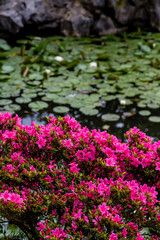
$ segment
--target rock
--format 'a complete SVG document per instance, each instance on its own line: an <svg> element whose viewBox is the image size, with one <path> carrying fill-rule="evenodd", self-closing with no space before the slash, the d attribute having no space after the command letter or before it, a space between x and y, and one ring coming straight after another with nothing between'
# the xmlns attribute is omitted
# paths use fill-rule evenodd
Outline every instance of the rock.
<svg viewBox="0 0 160 240"><path fill-rule="evenodd" d="M95 29L99 34L100 35L111 34L115 34L117 32L117 28L115 27L114 23L111 18L106 16L103 14L102 14L95 27Z"/></svg>
<svg viewBox="0 0 160 240"><path fill-rule="evenodd" d="M22 32L22 31L27 34L32 33L37 35L42 31L48 30L49 34L55 35L62 34L66 36L68 35L79 36L87 36L91 34L103 35L105 34L114 33L132 28L145 27L160 31L160 0L85 0L13 0L0 0L0 37L2 34L11 35L16 35Z"/></svg>
<svg viewBox="0 0 160 240"><path fill-rule="evenodd" d="M128 0L124 6L117 6L115 10L115 18L119 24L124 25L122 26L126 25L127 26L132 20L135 13L135 9L136 7L131 5L131 4L128 3Z"/></svg>
<svg viewBox="0 0 160 240"><path fill-rule="evenodd" d="M160 4L159 0L152 0L151 6L149 10L150 16L150 23L151 27L159 31L160 31Z"/></svg>
<svg viewBox="0 0 160 240"><path fill-rule="evenodd" d="M15 0L17 1L8 0L4 5L3 2L1 6L0 7L0 30L6 32L10 33L15 34L19 33L21 29L25 27L26 25L35 24L40 24L44 22L44 21L48 21L51 20L51 16L48 10L47 9L46 4L41 0L36 0L32 1L28 0Z"/></svg>
<svg viewBox="0 0 160 240"><path fill-rule="evenodd" d="M135 10L133 16L133 18L131 22L131 26L136 27L148 27L148 28L150 27L149 20L149 15L148 11L150 7L149 1L147 0L142 0L136 1L138 0L132 0L132 4L135 6Z"/></svg>
<svg viewBox="0 0 160 240"><path fill-rule="evenodd" d="M93 16L78 3L76 2L66 13L64 17L61 22L61 31L65 36L69 35L78 36L87 36L90 34L90 30L93 24Z"/></svg>
<svg viewBox="0 0 160 240"><path fill-rule="evenodd" d="M66 6L66 4L67 4L71 1L69 0L53 0L55 1L51 1L52 5L53 8L53 6L56 7L61 8Z"/></svg>
<svg viewBox="0 0 160 240"><path fill-rule="evenodd" d="M1 1L0 4L3 4L0 7L0 31L8 32L11 33L16 34L19 30L19 29L23 27L23 24L21 16L17 13L16 12L15 10L17 6L17 2L9 1L6 3L3 1Z"/></svg>
<svg viewBox="0 0 160 240"><path fill-rule="evenodd" d="M101 13L100 12L105 6L105 0L89 0L91 1L85 0L81 0L81 3L83 7L93 14L97 13Z"/></svg>

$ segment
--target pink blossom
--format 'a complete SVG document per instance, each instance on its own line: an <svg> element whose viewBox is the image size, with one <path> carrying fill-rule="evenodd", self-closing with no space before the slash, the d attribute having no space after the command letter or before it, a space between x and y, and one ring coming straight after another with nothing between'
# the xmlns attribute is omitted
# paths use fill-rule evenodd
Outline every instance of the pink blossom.
<svg viewBox="0 0 160 240"><path fill-rule="evenodd" d="M16 133L16 131L10 131L6 130L2 135L3 140L10 139L10 138L15 139Z"/></svg>
<svg viewBox="0 0 160 240"><path fill-rule="evenodd" d="M89 187L89 189L90 191L95 189L96 185L97 184L93 184L91 180L90 182L87 182L87 183Z"/></svg>
<svg viewBox="0 0 160 240"><path fill-rule="evenodd" d="M77 168L78 164L74 163L68 164L72 167L70 167L70 171L74 173L78 173L80 169L81 168Z"/></svg>
<svg viewBox="0 0 160 240"><path fill-rule="evenodd" d="M81 219L82 213L82 209L80 209L79 208L78 213L73 213L74 219Z"/></svg>
<svg viewBox="0 0 160 240"><path fill-rule="evenodd" d="M142 237L140 233L137 233L137 237L136 240L144 240L145 238L143 236Z"/></svg>
<svg viewBox="0 0 160 240"><path fill-rule="evenodd" d="M35 230L38 239L70 239L87 238L87 234L92 236L93 227L95 228L95 232L104 233L106 239L114 240L121 239L129 239L134 238L138 240L143 240L145 237L140 230L145 226L158 226L160 221L159 206L159 201L160 185L159 181L160 175L160 141L155 143L136 127L127 132L128 139L128 143L123 143L114 136L96 129L90 131L87 127L83 127L73 118L69 117L49 118L49 123L45 126L33 123L29 126L22 125L19 118L8 114L0 114L0 162L0 187L0 210L11 219L15 216L21 220L23 216L29 220L32 214L40 219ZM159 239L155 236L150 236L151 239ZM81 230L81 223L86 231ZM158 229L155 228L155 234L158 234ZM38 147L42 151L37 151Z"/></svg>
<svg viewBox="0 0 160 240"><path fill-rule="evenodd" d="M41 148L46 145L46 138L45 140L42 136L38 136L38 141L35 143L37 143L39 148Z"/></svg>
<svg viewBox="0 0 160 240"><path fill-rule="evenodd" d="M110 158L106 158L105 160L106 164L106 166L114 166L112 167L116 166L116 162L115 158L111 157Z"/></svg>
<svg viewBox="0 0 160 240"><path fill-rule="evenodd" d="M110 235L110 236L109 240L118 240L118 235L116 234L112 231Z"/></svg>
<svg viewBox="0 0 160 240"><path fill-rule="evenodd" d="M30 171L36 172L36 170L33 166L32 164L30 167Z"/></svg>
<svg viewBox="0 0 160 240"><path fill-rule="evenodd" d="M105 184L104 183L103 181L102 183L98 184L97 188L97 192L99 192L101 196L102 195L104 194L104 193L109 196L111 194L110 187Z"/></svg>
<svg viewBox="0 0 160 240"><path fill-rule="evenodd" d="M0 193L0 199L4 199L5 202L11 201L10 202L18 204L20 206L22 204L24 204L24 196L22 199L19 194L7 192L9 191L7 190L6 189L4 193Z"/></svg>
<svg viewBox="0 0 160 240"><path fill-rule="evenodd" d="M46 227L43 222L40 222L36 224L38 225L37 230L42 231L46 228Z"/></svg>
<svg viewBox="0 0 160 240"><path fill-rule="evenodd" d="M73 222L72 220L72 224L71 224L74 230L75 229L76 231L77 227L77 226L74 220Z"/></svg>
<svg viewBox="0 0 160 240"><path fill-rule="evenodd" d="M160 162L156 162L156 170L160 170Z"/></svg>
<svg viewBox="0 0 160 240"><path fill-rule="evenodd" d="M126 228L124 228L121 233L121 234L124 238L127 237L127 232Z"/></svg>
<svg viewBox="0 0 160 240"><path fill-rule="evenodd" d="M123 221L120 221L123 219L117 214L112 218L114 222L119 223L123 223Z"/></svg>
<svg viewBox="0 0 160 240"><path fill-rule="evenodd" d="M99 209L100 209L102 215L103 215L107 213L109 212L107 211L111 208L107 206L106 207L106 203L104 201L102 205L99 205Z"/></svg>
<svg viewBox="0 0 160 240"><path fill-rule="evenodd" d="M66 139L62 140L61 144L65 147L69 148L69 149L73 147L73 143L72 143L71 139Z"/></svg>
<svg viewBox="0 0 160 240"><path fill-rule="evenodd" d="M7 164L6 168L4 165L2 168L2 170L6 170L9 171L10 175L14 169L15 171L15 169L12 164Z"/></svg>

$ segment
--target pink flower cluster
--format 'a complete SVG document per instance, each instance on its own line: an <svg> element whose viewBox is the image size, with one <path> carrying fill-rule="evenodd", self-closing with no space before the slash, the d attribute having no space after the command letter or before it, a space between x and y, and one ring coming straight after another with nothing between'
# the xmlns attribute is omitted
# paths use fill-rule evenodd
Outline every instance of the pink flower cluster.
<svg viewBox="0 0 160 240"><path fill-rule="evenodd" d="M47 125L37 125L32 122L31 126L21 124L21 120L17 115L14 117L8 113L0 113L0 215L13 222L23 230L29 239L67 239L74 240L78 239L121 240L127 239L140 240L156 240L160 239L160 141L152 143L152 139L135 127L127 132L124 136L128 139L127 143L123 143L114 136L106 132L94 129L90 131L87 127L83 127L73 118L69 116L56 118L49 116Z"/></svg>
<svg viewBox="0 0 160 240"><path fill-rule="evenodd" d="M5 192L0 193L0 199L3 199L4 203L7 204L9 202L17 204L19 207L24 205L24 198L22 197L20 197L20 195L15 193L9 192L8 191L8 190L3 191Z"/></svg>

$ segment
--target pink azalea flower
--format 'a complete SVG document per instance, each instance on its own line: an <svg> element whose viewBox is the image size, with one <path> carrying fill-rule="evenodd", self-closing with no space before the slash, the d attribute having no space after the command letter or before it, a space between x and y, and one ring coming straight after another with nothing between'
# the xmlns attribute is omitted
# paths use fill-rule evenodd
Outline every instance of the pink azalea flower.
<svg viewBox="0 0 160 240"><path fill-rule="evenodd" d="M144 237L140 235L142 234L138 233L137 234L137 238L134 240L144 240Z"/></svg>
<svg viewBox="0 0 160 240"><path fill-rule="evenodd" d="M15 139L16 133L16 131L10 131L6 130L2 135L3 140L10 139L10 138Z"/></svg>
<svg viewBox="0 0 160 240"><path fill-rule="evenodd" d="M87 182L87 183L89 187L89 189L90 191L95 189L96 185L97 184L93 184L91 180L90 182Z"/></svg>
<svg viewBox="0 0 160 240"><path fill-rule="evenodd" d="M34 171L35 173L36 170L33 166L32 164L30 167L30 171Z"/></svg>
<svg viewBox="0 0 160 240"><path fill-rule="evenodd" d="M78 173L80 169L81 168L77 168L78 164L74 163L68 164L72 167L70 167L70 171L74 173Z"/></svg>
<svg viewBox="0 0 160 240"><path fill-rule="evenodd" d="M105 159L106 165L107 166L114 166L112 167L116 166L116 160L112 157L108 158Z"/></svg>
<svg viewBox="0 0 160 240"><path fill-rule="evenodd" d="M36 224L38 225L37 230L42 231L46 228L46 227L43 222L40 222Z"/></svg>
<svg viewBox="0 0 160 240"><path fill-rule="evenodd" d="M160 162L156 162L156 170L160 170Z"/></svg>
<svg viewBox="0 0 160 240"><path fill-rule="evenodd" d="M75 222L76 221L72 221L72 225L71 223L73 229L77 230L75 229L77 229L77 226Z"/></svg>
<svg viewBox="0 0 160 240"><path fill-rule="evenodd" d="M109 240L118 240L118 235L116 234L112 231L110 235L110 236Z"/></svg>
<svg viewBox="0 0 160 240"><path fill-rule="evenodd" d="M8 192L8 190L5 190L5 192L0 194L0 199L2 199L3 198L5 202L11 201L13 203L17 203L19 206L24 203L24 196L22 199L19 194L13 193Z"/></svg>
<svg viewBox="0 0 160 240"><path fill-rule="evenodd" d="M12 173L13 169L14 171L15 169L12 164L7 164L6 168L4 165L2 168L2 170L6 170L10 172L8 173Z"/></svg>
<svg viewBox="0 0 160 240"><path fill-rule="evenodd" d="M82 213L82 209L80 209L79 208L78 213L73 213L74 219L81 219Z"/></svg>
<svg viewBox="0 0 160 240"><path fill-rule="evenodd" d="M106 206L106 203L104 201L102 205L99 205L99 209L100 209L102 215L106 214L106 212L107 214L109 209L110 211L110 207Z"/></svg>
<svg viewBox="0 0 160 240"><path fill-rule="evenodd" d="M52 234L52 236L54 236L58 238L59 239L61 239L61 237L65 237L66 239L67 236L64 231L63 229L56 228L55 230L51 230Z"/></svg>
<svg viewBox="0 0 160 240"><path fill-rule="evenodd" d="M38 141L35 143L37 143L39 148L41 148L46 145L46 139L42 138L44 137L38 136Z"/></svg>
<svg viewBox="0 0 160 240"><path fill-rule="evenodd" d="M117 214L113 217L113 221L117 223L121 223L122 224L124 222L120 221L123 219Z"/></svg>
<svg viewBox="0 0 160 240"><path fill-rule="evenodd" d="M127 237L127 231L125 227L122 232L121 233L121 234L124 238Z"/></svg>
<svg viewBox="0 0 160 240"><path fill-rule="evenodd" d="M66 139L62 140L61 144L65 147L70 148L68 149L72 148L73 144L71 140L72 139Z"/></svg>

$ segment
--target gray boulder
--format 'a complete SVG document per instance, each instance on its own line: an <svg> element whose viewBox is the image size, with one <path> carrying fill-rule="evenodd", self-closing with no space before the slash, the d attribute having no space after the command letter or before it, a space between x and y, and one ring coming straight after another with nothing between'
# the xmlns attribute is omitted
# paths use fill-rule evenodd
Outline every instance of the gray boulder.
<svg viewBox="0 0 160 240"><path fill-rule="evenodd" d="M93 17L90 12L89 12L85 9L77 2L76 1L73 5L72 3L72 7L68 8L65 15L64 16L61 21L61 33L65 35L65 36L69 35L78 36L88 36L90 33L91 28L93 24Z"/></svg>
<svg viewBox="0 0 160 240"><path fill-rule="evenodd" d="M22 32L31 31L34 29L36 34L47 29L52 35L58 34L78 36L87 36L91 34L103 35L105 34L114 33L132 28L145 27L160 31L160 0L0 0L0 36L5 35L16 35Z"/></svg>

